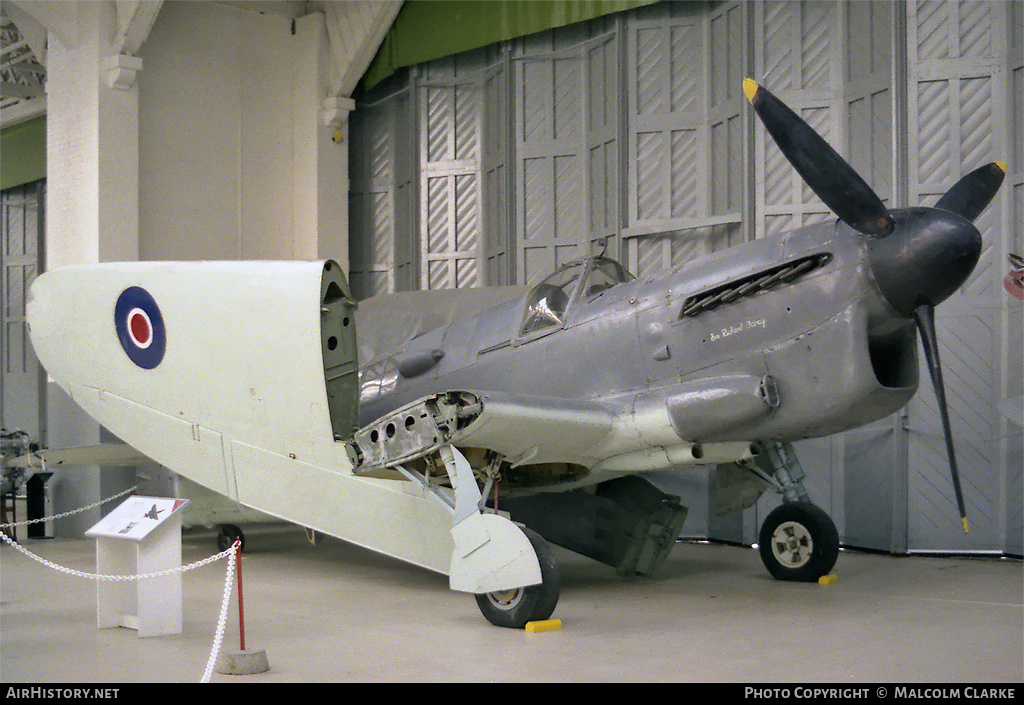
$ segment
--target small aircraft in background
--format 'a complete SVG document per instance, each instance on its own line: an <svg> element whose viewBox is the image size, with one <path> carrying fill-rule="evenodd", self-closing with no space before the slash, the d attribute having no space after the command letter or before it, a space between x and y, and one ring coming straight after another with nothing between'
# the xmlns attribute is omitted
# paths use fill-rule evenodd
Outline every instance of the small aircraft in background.
<svg viewBox="0 0 1024 705"><path fill-rule="evenodd" d="M1019 300L1024 301L1024 258L1016 254L1010 254L1008 257L1010 264L1010 271L1004 279L1004 288L1012 295Z"/></svg>
<svg viewBox="0 0 1024 705"><path fill-rule="evenodd" d="M809 498L792 442L848 430L887 416L905 405L918 389L917 333L939 401L957 506L967 528L942 380L932 311L968 278L979 257L982 237L973 223L1003 182L1005 166L996 161L964 176L934 207L890 209L827 143L771 93L747 78L743 91L779 148L838 219L755 240L640 280L603 253L571 262L530 287L407 292L355 302L335 262L136 262L65 267L39 276L31 289L27 316L36 352L53 378L92 416L127 443L185 478L260 511L448 575L452 590L472 593L490 622L514 628L553 615L561 581L549 541L615 566L622 575L656 571L677 537L687 510L641 477L646 471L716 464L716 494L722 510L749 508L768 487L783 497L760 529L760 554L771 575L783 580L815 580L831 571L840 547L835 524Z"/></svg>
<svg viewBox="0 0 1024 705"><path fill-rule="evenodd" d="M1007 256L1010 264L1010 270L1004 279L1004 287L1006 291L1019 300L1024 301L1024 259L1019 255L1012 253ZM1024 395L1003 399L997 405L1002 414L1019 426L1024 426Z"/></svg>
<svg viewBox="0 0 1024 705"><path fill-rule="evenodd" d="M18 431L10 435L16 439L24 438L23 443L8 445L5 433L4 458L4 494L10 494L34 473L42 473L46 476L57 470L87 466L114 467L151 465L154 461L126 443L112 443L64 448L40 448L38 443L28 441L29 437L26 432ZM217 544L222 552L239 540L244 550L245 535L240 525L278 523L277 519L239 504L183 477L175 476L173 480L174 496L189 500L181 512L183 528L217 528ZM17 478L17 485L10 483L9 478ZM149 479L144 472L139 474L142 479ZM315 538L309 534L312 543Z"/></svg>

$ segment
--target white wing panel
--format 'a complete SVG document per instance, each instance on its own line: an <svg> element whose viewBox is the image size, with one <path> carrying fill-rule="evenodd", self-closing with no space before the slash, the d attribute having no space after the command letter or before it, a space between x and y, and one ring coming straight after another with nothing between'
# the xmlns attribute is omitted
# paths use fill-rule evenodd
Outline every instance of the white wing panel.
<svg viewBox="0 0 1024 705"><path fill-rule="evenodd" d="M482 411L474 423L452 439L452 444L467 447L482 447L497 451L516 464L555 462L570 462L590 467L600 455L594 453L613 429L614 416L606 407L598 403L539 397L515 397L503 394L481 394Z"/></svg>
<svg viewBox="0 0 1024 705"><path fill-rule="evenodd" d="M223 495L234 497L234 483L226 471L222 435L198 424L194 424L137 403L112 393L72 383L69 388L70 395L89 414L119 437L132 440L132 445L150 458Z"/></svg>
<svg viewBox="0 0 1024 705"><path fill-rule="evenodd" d="M235 441L230 448L235 467L239 501L284 519L444 574L448 573L453 544L451 536L452 514L416 482L357 478L346 472L337 472Z"/></svg>
<svg viewBox="0 0 1024 705"><path fill-rule="evenodd" d="M327 400L324 350L333 350L330 334L322 330L323 307L342 302L345 294L323 290L325 262L226 262L218 263L138 263L94 265L57 269L36 279L29 308L34 344L51 375L85 410L124 441L179 474L247 506L442 573L449 571L452 547L450 510L415 483L354 478L343 445L334 439ZM126 307L121 306L128 290L143 290Z"/></svg>

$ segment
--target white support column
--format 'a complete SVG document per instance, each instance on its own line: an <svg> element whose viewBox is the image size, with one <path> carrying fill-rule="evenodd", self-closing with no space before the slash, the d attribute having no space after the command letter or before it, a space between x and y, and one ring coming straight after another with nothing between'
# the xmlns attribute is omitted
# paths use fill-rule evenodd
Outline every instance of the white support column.
<svg viewBox="0 0 1024 705"><path fill-rule="evenodd" d="M137 260L139 255L139 163L138 136L139 110L137 74L142 60L115 52L109 42L118 25L114 3L78 3L76 32L65 23L57 33L50 27L47 58L48 70L46 270L71 264ZM100 427L54 384L47 385L49 444L54 447L99 443ZM110 483L101 484L99 469L87 468L61 476L55 490L54 513L58 513L98 501L101 490L110 491ZM98 508L59 522L55 528L58 535L78 536L100 517Z"/></svg>
<svg viewBox="0 0 1024 705"><path fill-rule="evenodd" d="M98 85L97 106L97 155L98 159L97 194L99 261L124 261L137 260L139 256L139 99L136 75L142 67L142 61L136 57L121 55L100 57L100 64L105 70L107 80Z"/></svg>
<svg viewBox="0 0 1024 705"><path fill-rule="evenodd" d="M347 274L349 268L348 237L348 116L355 105L350 98L331 95L327 73L331 70L324 14L314 13L296 20L296 40L293 58L294 75L293 104L294 130L294 256L299 259L333 258L340 263Z"/></svg>
<svg viewBox="0 0 1024 705"><path fill-rule="evenodd" d="M48 46L48 110L47 161L48 203L47 214L47 269L67 264L138 259L138 92L136 75L142 64L139 58L113 53L107 38L113 35L116 24L114 8L104 3L82 3L79 8L77 38L66 39L51 31Z"/></svg>

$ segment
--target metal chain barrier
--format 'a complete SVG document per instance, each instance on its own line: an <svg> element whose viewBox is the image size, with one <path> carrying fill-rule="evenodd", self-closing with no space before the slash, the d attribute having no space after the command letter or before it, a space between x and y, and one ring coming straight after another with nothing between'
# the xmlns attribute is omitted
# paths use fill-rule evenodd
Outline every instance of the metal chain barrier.
<svg viewBox="0 0 1024 705"><path fill-rule="evenodd" d="M228 604L230 596L236 557L240 544L240 540L236 539L235 543L224 552L228 554L229 561L225 579L223 597L213 644L204 673L200 681L202 683L208 683L215 665L216 658L220 651L224 630L226 625Z"/></svg>
<svg viewBox="0 0 1024 705"><path fill-rule="evenodd" d="M89 505L54 516L4 524L0 524L0 530L33 524L67 517L96 507L131 493L138 489L138 484L117 494Z"/></svg>
<svg viewBox="0 0 1024 705"><path fill-rule="evenodd" d="M112 582L124 582L165 576L180 572L185 572L196 569L233 555L233 547L195 563L162 571L133 575L112 575L88 573L64 567L47 560L30 552L5 534L0 533L0 538L20 552L34 560L48 567L60 572L77 577Z"/></svg>
<svg viewBox="0 0 1024 705"><path fill-rule="evenodd" d="M112 582L123 582L147 579L185 572L208 565L224 558L228 559L223 598L213 645L201 682L208 682L212 674L217 655L219 654L227 619L227 611L235 567L237 549L240 543L238 540L226 550L202 560L188 565L162 571L133 575L109 575L83 572L58 565L32 553L1 531L0 538L18 551L43 565L60 572L77 577ZM53 519L61 518L93 508L134 491L137 486L118 494L87 506L51 517ZM0 529L40 522L48 519L35 519L21 522L0 525Z"/></svg>

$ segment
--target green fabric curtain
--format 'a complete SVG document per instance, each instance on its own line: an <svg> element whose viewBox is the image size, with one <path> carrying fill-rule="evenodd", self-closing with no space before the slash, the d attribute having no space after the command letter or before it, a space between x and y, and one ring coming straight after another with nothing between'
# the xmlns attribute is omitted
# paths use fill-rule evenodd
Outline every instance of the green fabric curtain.
<svg viewBox="0 0 1024 705"><path fill-rule="evenodd" d="M363 79L364 87L369 89L400 68L455 54L497 42L654 3L660 0L406 0Z"/></svg>
<svg viewBox="0 0 1024 705"><path fill-rule="evenodd" d="M0 131L0 191L46 178L46 117L42 116Z"/></svg>

